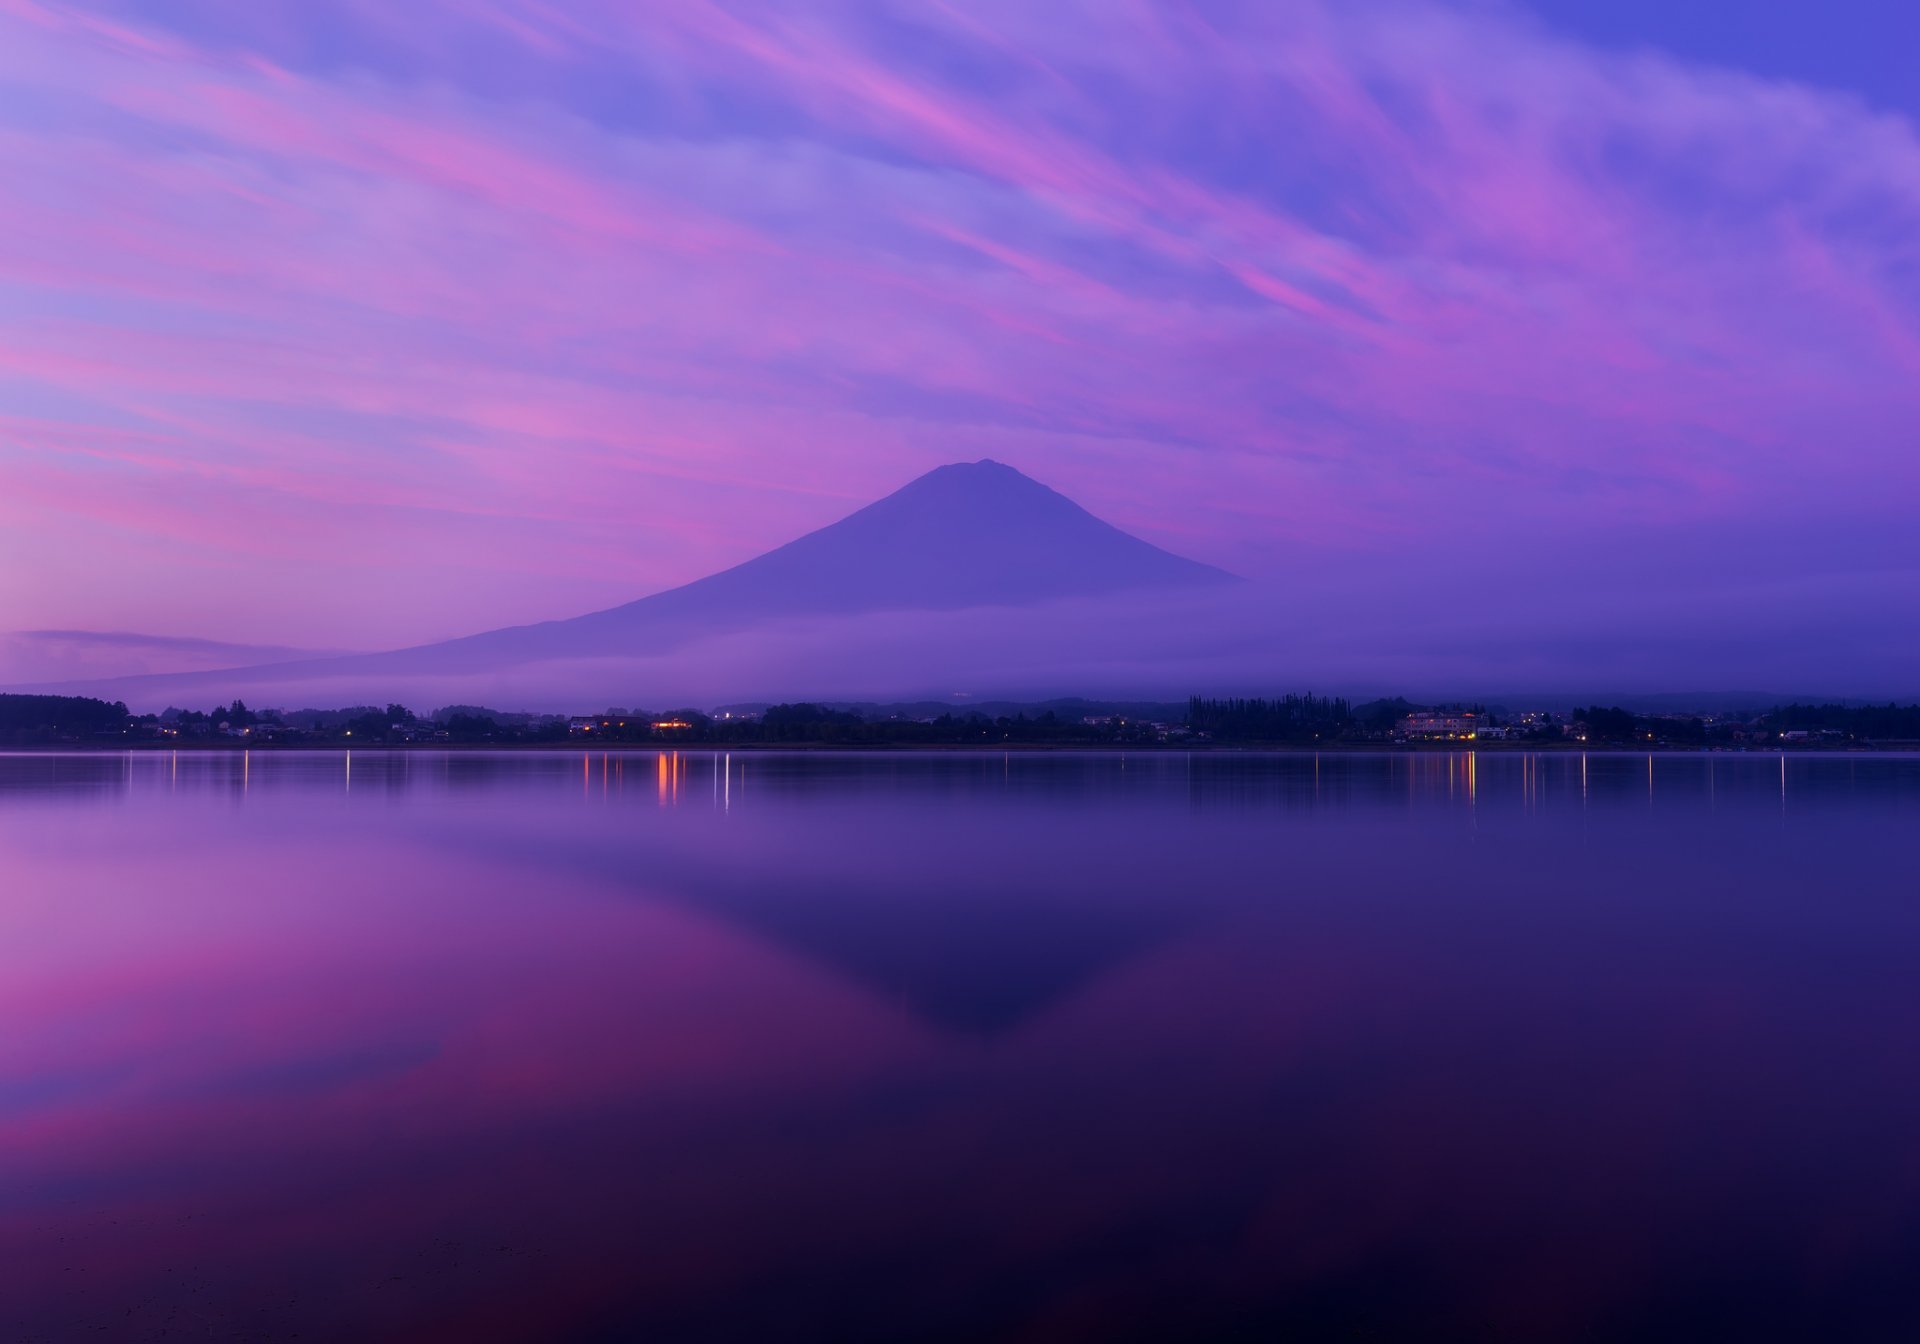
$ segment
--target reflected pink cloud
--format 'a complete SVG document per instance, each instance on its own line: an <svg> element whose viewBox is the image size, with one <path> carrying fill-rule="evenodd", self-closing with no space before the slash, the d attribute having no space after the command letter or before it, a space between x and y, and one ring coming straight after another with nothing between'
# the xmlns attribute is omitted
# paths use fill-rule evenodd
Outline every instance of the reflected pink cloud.
<svg viewBox="0 0 1920 1344"><path fill-rule="evenodd" d="M1676 1273L1710 1292L1720 1263L1768 1264L1788 1307L1813 1312L1869 1294L1883 1256L1905 1246L1920 1170L1899 1161L1915 1100L1907 1062L1919 1028L1901 968L1913 921L1891 886L1912 762L1801 761L1786 833L1771 762L1727 760L1711 797L1698 760L1662 760L1663 812L1650 811L1640 758L1545 761L1485 758L1468 795L1450 758L1119 760L1113 757L737 758L698 755L408 756L365 753L228 757L0 759L0 827L10 898L0 909L0 1012L23 1027L0 1041L0 1296L13 1320L101 1323L106 1338L139 1338L189 1307L209 1326L415 1338L497 1338L787 1312L790 1323L947 1311L998 1338L1146 1337L1203 1306L1224 1321L1332 1292L1328 1319L1424 1320L1437 1337L1533 1340L1668 1322ZM1816 873L1857 894L1806 956ZM1682 886L1635 891L1650 849ZM1609 837L1577 872L1551 865L1596 831ZM954 831L990 830L996 846L953 851ZM1371 1307L1337 1307L1349 1282Z"/></svg>

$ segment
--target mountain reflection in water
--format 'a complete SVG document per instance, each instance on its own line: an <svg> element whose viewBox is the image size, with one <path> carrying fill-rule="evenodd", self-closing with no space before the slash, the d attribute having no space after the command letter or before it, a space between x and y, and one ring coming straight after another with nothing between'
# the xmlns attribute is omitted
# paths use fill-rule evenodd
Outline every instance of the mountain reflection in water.
<svg viewBox="0 0 1920 1344"><path fill-rule="evenodd" d="M1909 1269L1920 1254L1920 976L1914 861L1920 758L1892 756L364 753L0 756L0 1316L21 1338L728 1339L1887 1339L1920 1337Z"/></svg>

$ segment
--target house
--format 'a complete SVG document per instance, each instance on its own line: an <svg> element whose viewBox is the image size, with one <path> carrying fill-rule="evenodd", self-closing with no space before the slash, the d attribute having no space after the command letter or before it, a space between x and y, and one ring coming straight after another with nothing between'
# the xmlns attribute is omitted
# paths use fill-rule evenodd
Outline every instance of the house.
<svg viewBox="0 0 1920 1344"><path fill-rule="evenodd" d="M1481 715L1476 711L1454 709L1415 711L1397 721L1396 730L1398 734L1412 740L1472 741L1480 734Z"/></svg>

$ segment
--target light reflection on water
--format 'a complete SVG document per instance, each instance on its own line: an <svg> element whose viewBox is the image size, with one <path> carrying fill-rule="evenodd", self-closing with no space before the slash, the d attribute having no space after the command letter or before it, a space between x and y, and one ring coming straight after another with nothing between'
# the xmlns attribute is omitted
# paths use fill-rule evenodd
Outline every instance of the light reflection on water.
<svg viewBox="0 0 1920 1344"><path fill-rule="evenodd" d="M27 1338L196 1336L431 1339L1904 1338L1920 1334L1906 1273L1920 1251L1919 911L1914 905L1920 757L1606 754L356 753L0 755L0 1316Z"/></svg>

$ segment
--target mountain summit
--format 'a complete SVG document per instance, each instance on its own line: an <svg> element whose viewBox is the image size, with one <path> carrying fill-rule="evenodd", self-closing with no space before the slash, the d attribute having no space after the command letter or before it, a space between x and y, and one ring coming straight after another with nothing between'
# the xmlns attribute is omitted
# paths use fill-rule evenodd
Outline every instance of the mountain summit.
<svg viewBox="0 0 1920 1344"><path fill-rule="evenodd" d="M1010 605L1143 588L1229 581L1226 572L1177 556L1112 527L1057 492L1003 464L986 459L938 468L842 520L731 569L618 610L631 610L677 594L737 611L847 613L883 609L940 609L984 605Z"/></svg>

